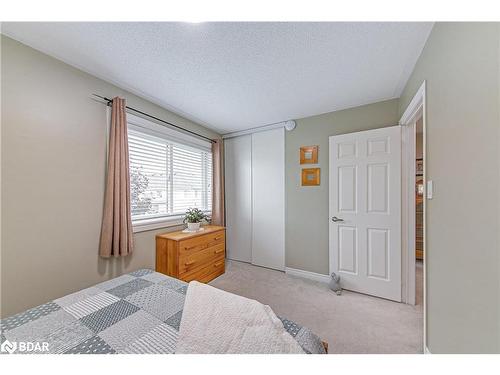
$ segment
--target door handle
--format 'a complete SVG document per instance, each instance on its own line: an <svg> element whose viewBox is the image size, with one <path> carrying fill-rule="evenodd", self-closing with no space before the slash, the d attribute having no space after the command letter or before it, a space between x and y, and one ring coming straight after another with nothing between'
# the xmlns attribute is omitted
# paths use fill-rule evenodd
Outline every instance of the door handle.
<svg viewBox="0 0 500 375"><path fill-rule="evenodd" d="M344 220L340 218L338 218L335 216L333 216L332 219L333 222L343 222Z"/></svg>

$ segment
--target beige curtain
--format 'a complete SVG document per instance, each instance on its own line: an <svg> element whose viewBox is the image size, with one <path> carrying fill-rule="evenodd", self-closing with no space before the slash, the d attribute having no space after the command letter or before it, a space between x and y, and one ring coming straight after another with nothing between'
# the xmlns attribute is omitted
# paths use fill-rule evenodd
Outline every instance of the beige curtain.
<svg viewBox="0 0 500 375"><path fill-rule="evenodd" d="M217 140L212 143L213 176L212 193L212 224L224 226L225 224L224 192L224 180L223 157L223 140Z"/></svg>
<svg viewBox="0 0 500 375"><path fill-rule="evenodd" d="M117 97L112 100L112 112L110 130L106 185L103 216L100 241L100 250L99 252L102 257L119 256L125 256L131 253L133 249L133 237L130 206L130 187L128 141L126 115L125 100Z"/></svg>

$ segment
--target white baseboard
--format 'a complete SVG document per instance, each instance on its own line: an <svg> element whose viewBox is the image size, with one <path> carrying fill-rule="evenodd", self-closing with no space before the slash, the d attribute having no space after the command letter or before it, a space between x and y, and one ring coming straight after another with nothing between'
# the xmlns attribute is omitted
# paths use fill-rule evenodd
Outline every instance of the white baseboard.
<svg viewBox="0 0 500 375"><path fill-rule="evenodd" d="M326 275L297 269L285 267L285 273L290 275L308 279L315 281L323 282L325 283L329 283L331 279L329 275Z"/></svg>

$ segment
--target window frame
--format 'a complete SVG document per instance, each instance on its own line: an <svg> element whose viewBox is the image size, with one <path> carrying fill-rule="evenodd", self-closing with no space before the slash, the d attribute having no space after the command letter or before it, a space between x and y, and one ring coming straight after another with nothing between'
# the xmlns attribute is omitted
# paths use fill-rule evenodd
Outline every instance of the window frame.
<svg viewBox="0 0 500 375"><path fill-rule="evenodd" d="M127 111L127 130L130 129L149 135L162 138L174 143L178 143L212 153L211 143L181 131L172 129L140 116L131 113ZM175 227L183 225L184 214L174 214L170 215L165 215L158 217L132 220L133 233L135 233L163 228ZM211 208L203 211L208 215L211 215Z"/></svg>

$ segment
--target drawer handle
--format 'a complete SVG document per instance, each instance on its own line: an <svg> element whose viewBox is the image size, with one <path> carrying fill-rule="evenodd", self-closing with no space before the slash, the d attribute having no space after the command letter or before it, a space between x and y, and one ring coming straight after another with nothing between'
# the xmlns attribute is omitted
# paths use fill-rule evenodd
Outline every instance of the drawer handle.
<svg viewBox="0 0 500 375"><path fill-rule="evenodd" d="M224 237L220 236L216 236L218 237L214 237L214 240L218 240Z"/></svg>
<svg viewBox="0 0 500 375"><path fill-rule="evenodd" d="M186 251L190 251L197 248L200 250L207 248L208 244L202 244L198 245L189 247L184 247L185 252Z"/></svg>
<svg viewBox="0 0 500 375"><path fill-rule="evenodd" d="M214 264L214 267L218 267L224 263L222 262L218 262Z"/></svg>
<svg viewBox="0 0 500 375"><path fill-rule="evenodd" d="M223 249L217 249L219 250L215 250L214 253L214 254L218 254L223 252L225 250Z"/></svg>
<svg viewBox="0 0 500 375"><path fill-rule="evenodd" d="M191 265L195 263L195 261L188 261L190 262L186 262L185 265L186 266L187 266Z"/></svg>

